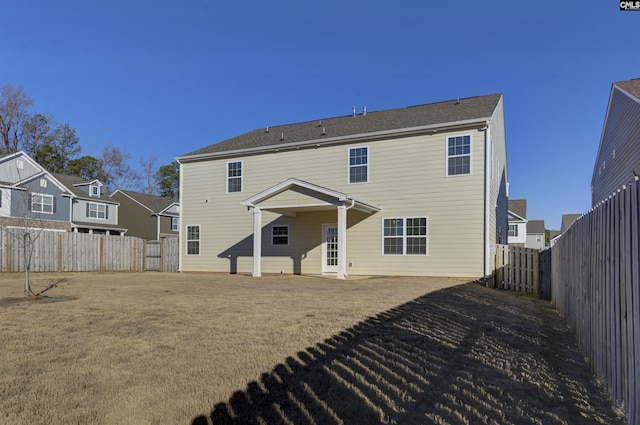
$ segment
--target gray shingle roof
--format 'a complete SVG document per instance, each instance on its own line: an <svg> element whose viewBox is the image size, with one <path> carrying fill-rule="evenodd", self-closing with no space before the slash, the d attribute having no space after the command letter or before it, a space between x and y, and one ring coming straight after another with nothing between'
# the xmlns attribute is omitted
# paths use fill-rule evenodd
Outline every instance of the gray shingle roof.
<svg viewBox="0 0 640 425"><path fill-rule="evenodd" d="M527 201L526 199L518 199L514 200L508 200L508 210L516 214L521 217L526 219Z"/></svg>
<svg viewBox="0 0 640 425"><path fill-rule="evenodd" d="M613 83L617 86L628 92L640 100L640 77L639 79L635 79Z"/></svg>
<svg viewBox="0 0 640 425"><path fill-rule="evenodd" d="M219 153L238 150L265 147L308 141L317 141L321 144L323 139L329 139L426 126L443 124L491 117L503 94L488 95L388 110L369 112L365 114L352 115L283 125L260 128L186 154L182 157Z"/></svg>
<svg viewBox="0 0 640 425"><path fill-rule="evenodd" d="M544 234L545 232L545 227L544 220L529 220L527 224L527 234Z"/></svg>
<svg viewBox="0 0 640 425"><path fill-rule="evenodd" d="M561 232L564 233L578 218L582 216L582 214L563 214L562 217Z"/></svg>
<svg viewBox="0 0 640 425"><path fill-rule="evenodd" d="M167 198L146 194L141 193L132 191L124 190L118 190L128 196L139 203L150 209L154 213L158 213L162 211L168 207L172 204L179 201L175 200L177 199Z"/></svg>

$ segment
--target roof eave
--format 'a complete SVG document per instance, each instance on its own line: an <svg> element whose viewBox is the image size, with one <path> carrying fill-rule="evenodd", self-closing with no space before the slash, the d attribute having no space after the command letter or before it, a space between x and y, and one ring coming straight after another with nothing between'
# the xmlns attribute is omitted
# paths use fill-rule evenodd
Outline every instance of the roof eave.
<svg viewBox="0 0 640 425"><path fill-rule="evenodd" d="M447 131L476 126L485 127L492 117L485 117L453 122L435 124L374 132L349 135L329 138L315 139L296 142L224 151L182 156L177 158L178 163L195 162L210 159L242 155L245 154L254 154L289 149L295 149L316 147L349 142L359 142L365 140L378 139L393 136L407 136L429 132Z"/></svg>

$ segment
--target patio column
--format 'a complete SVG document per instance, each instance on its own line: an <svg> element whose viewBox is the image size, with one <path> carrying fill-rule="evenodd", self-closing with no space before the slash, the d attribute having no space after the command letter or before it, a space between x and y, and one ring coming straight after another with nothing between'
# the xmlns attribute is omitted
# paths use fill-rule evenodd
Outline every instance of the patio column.
<svg viewBox="0 0 640 425"><path fill-rule="evenodd" d="M261 247L262 243L261 240L262 228L261 224L262 220L262 213L260 209L254 206L253 211L253 272L252 277L261 277Z"/></svg>
<svg viewBox="0 0 640 425"><path fill-rule="evenodd" d="M347 275L346 260L347 234L347 208L343 204L337 207L338 213L337 228L338 226L338 252L337 279L345 279Z"/></svg>

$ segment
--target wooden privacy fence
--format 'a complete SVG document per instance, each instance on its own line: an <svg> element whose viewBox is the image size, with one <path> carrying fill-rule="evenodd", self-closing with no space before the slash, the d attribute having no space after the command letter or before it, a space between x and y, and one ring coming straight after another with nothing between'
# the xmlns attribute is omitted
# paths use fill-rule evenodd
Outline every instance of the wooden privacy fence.
<svg viewBox="0 0 640 425"><path fill-rule="evenodd" d="M624 406L630 424L640 424L640 241L640 185L637 179L578 219L562 236L552 249L552 302L575 330L583 350L594 370L601 376L615 403Z"/></svg>
<svg viewBox="0 0 640 425"><path fill-rule="evenodd" d="M31 272L71 272L94 271L143 271L147 242L143 239L135 237L102 235L15 228L0 228L0 272L24 272L26 254L31 253ZM178 243L177 238L163 239L162 255L159 271L178 271ZM25 243L30 247L25 252Z"/></svg>
<svg viewBox="0 0 640 425"><path fill-rule="evenodd" d="M496 250L496 286L501 289L540 294L540 256L538 250L534 249L507 245L497 245Z"/></svg>
<svg viewBox="0 0 640 425"><path fill-rule="evenodd" d="M178 272L179 239L175 237L171 238L164 238L158 241L148 241L145 246L145 271L172 272Z"/></svg>

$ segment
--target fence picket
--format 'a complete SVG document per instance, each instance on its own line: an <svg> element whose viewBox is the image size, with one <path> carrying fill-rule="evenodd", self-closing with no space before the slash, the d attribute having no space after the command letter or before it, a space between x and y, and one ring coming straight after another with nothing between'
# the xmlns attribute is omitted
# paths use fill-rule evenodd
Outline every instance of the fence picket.
<svg viewBox="0 0 640 425"><path fill-rule="evenodd" d="M551 250L551 299L555 306L575 331L594 372L602 376L605 385L615 403L624 407L630 425L640 423L638 400L640 388L640 182L636 177L634 180L581 217L565 232Z"/></svg>

